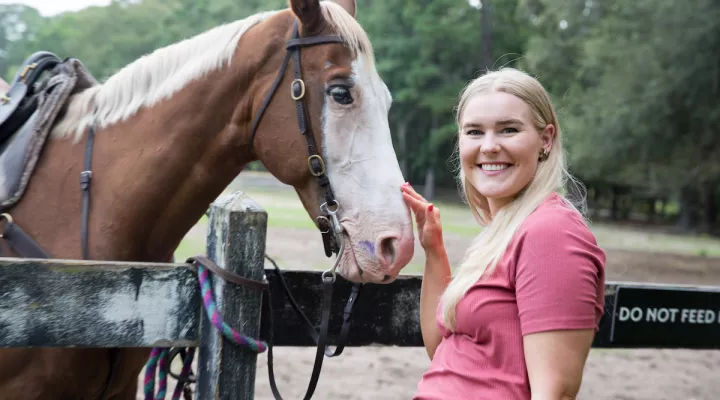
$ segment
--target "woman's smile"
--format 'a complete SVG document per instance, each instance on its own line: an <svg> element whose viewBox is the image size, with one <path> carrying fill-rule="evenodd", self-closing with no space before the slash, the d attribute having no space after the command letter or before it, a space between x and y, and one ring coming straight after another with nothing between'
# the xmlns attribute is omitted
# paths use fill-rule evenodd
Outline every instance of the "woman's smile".
<svg viewBox="0 0 720 400"><path fill-rule="evenodd" d="M477 165L485 175L490 176L495 176L503 174L510 171L514 164L506 163L500 163L494 162L496 163L481 163Z"/></svg>

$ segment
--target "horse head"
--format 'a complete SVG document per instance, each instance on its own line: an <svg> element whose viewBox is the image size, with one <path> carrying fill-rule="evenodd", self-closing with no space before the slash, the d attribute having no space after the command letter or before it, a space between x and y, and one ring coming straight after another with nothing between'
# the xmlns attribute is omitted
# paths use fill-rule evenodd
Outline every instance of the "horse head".
<svg viewBox="0 0 720 400"><path fill-rule="evenodd" d="M250 145L256 157L280 181L294 187L305 209L324 235L328 256L331 251L339 253L339 273L347 279L356 282L390 283L412 258L414 246L411 216L401 197L400 186L404 181L393 147L388 120L391 94L376 70L371 44L367 35L355 19L356 4L354 0L340 0L321 2L317 0L290 0L290 8L270 18L262 34L281 36L283 48L276 56L280 65L274 64L277 72L260 77L254 85L252 104L254 117ZM294 29L290 29L289 19L295 21Z"/></svg>

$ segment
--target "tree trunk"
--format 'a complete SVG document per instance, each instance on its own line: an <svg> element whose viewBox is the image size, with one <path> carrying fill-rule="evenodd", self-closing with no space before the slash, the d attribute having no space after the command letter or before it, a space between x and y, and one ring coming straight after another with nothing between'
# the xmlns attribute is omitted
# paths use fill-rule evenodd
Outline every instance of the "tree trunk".
<svg viewBox="0 0 720 400"><path fill-rule="evenodd" d="M703 233L713 233L717 217L718 210L717 205L717 198L716 193L718 186L716 183L710 183L705 185L703 192L703 216L700 228Z"/></svg>
<svg viewBox="0 0 720 400"><path fill-rule="evenodd" d="M647 214L648 222L652 223L655 222L656 212L656 201L657 201L654 197L647 200L648 212Z"/></svg>
<svg viewBox="0 0 720 400"><path fill-rule="evenodd" d="M482 53L481 58L484 68L490 69L493 65L492 46L492 19L491 0L482 0L481 17L482 41Z"/></svg>
<svg viewBox="0 0 720 400"><path fill-rule="evenodd" d="M398 141L400 157L400 165L401 171L406 180L408 175L407 161L408 159L406 138L408 125L407 121L403 121L398 123L398 128L397 132L398 136Z"/></svg>
<svg viewBox="0 0 720 400"><path fill-rule="evenodd" d="M611 200L610 219L614 221L618 220L618 208L619 210L618 197L617 189L614 185L611 188Z"/></svg>
<svg viewBox="0 0 720 400"><path fill-rule="evenodd" d="M398 119L396 126L396 132L398 140L398 150L400 162L400 167L403 175L407 181L409 176L408 161L409 157L407 143L407 135L411 121L412 121L416 112L412 111Z"/></svg>
<svg viewBox="0 0 720 400"><path fill-rule="evenodd" d="M435 194L435 168L433 164L429 165L427 169L425 177L425 181L423 193L423 197L428 201L433 201Z"/></svg>
<svg viewBox="0 0 720 400"><path fill-rule="evenodd" d="M680 214L677 223L677 227L683 232L689 232L695 230L698 225L698 210L697 206L698 200L698 192L696 188L692 187L685 187L681 189L680 198Z"/></svg>
<svg viewBox="0 0 720 400"><path fill-rule="evenodd" d="M437 156L437 149L430 147L429 149L429 154L423 193L423 197L428 201L433 201L435 194L435 167ZM428 136L431 136L438 126L438 117L436 113L433 113L431 119L431 129ZM427 142L431 147L432 145L433 141L429 138Z"/></svg>

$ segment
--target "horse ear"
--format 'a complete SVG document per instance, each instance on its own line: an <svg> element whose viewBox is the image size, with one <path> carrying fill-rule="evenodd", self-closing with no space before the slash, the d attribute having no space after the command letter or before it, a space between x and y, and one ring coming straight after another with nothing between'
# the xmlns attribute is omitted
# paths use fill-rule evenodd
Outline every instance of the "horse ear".
<svg viewBox="0 0 720 400"><path fill-rule="evenodd" d="M290 8L300 21L304 29L308 31L312 31L319 27L322 20L323 19L321 10L319 0L290 0Z"/></svg>
<svg viewBox="0 0 720 400"><path fill-rule="evenodd" d="M341 6L354 18L356 17L356 0L333 0L333 1Z"/></svg>

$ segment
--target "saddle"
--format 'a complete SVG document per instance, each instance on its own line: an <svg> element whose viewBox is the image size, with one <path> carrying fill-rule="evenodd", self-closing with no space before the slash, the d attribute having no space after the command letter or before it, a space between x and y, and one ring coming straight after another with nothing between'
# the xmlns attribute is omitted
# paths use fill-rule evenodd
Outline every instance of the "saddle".
<svg viewBox="0 0 720 400"><path fill-rule="evenodd" d="M54 54L49 52L41 51L35 53L25 60L12 81L8 92L0 98L0 145L4 144L10 135L18 130L32 115L37 108L38 100L35 90L35 86L44 72L51 71L58 64L63 61Z"/></svg>
<svg viewBox="0 0 720 400"><path fill-rule="evenodd" d="M78 59L70 58L63 60L51 52L40 51L33 54L25 60L12 81L8 92L0 95L0 210L4 211L17 203L25 190L36 165L47 138L55 122L65 109L70 96L97 84L94 78Z"/></svg>

